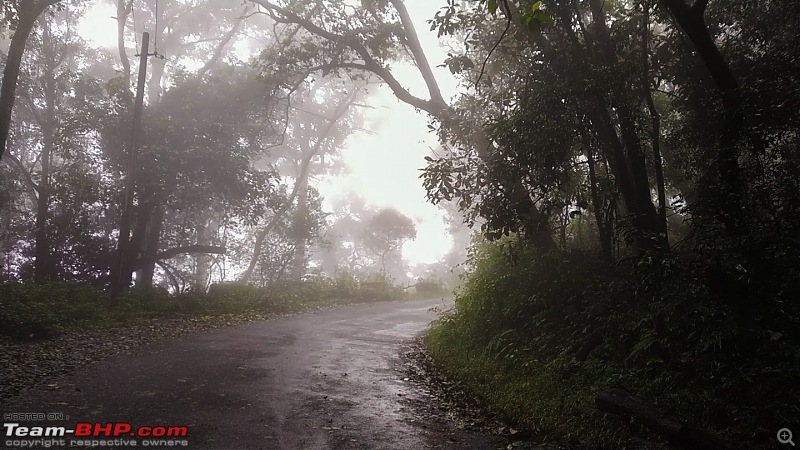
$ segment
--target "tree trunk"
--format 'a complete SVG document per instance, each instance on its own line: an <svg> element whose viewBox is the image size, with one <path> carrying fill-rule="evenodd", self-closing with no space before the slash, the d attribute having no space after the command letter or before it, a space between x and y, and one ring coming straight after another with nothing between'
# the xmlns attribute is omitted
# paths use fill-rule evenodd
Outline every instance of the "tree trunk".
<svg viewBox="0 0 800 450"><path fill-rule="evenodd" d="M152 217L147 228L147 235L142 258L144 264L139 268L137 268L137 286L148 287L152 287L157 255L159 251L161 230L163 226L164 216L165 211L163 206L160 205L155 207Z"/></svg>
<svg viewBox="0 0 800 450"><path fill-rule="evenodd" d="M120 224L117 250L110 273L111 277L111 299L117 299L122 292L130 286L132 274L138 255L139 245L135 245L130 237L133 211L133 202L136 186L137 153L138 139L141 126L144 92L146 77L146 70L149 47L149 35L146 31L142 36L142 46L140 52L139 72L137 79L137 90L133 108L133 114L131 128L131 136L128 148L127 173L125 179L125 191ZM141 231L138 236L141 242ZM142 204L140 198L140 214Z"/></svg>
<svg viewBox="0 0 800 450"><path fill-rule="evenodd" d="M193 289L197 292L205 292L208 278L208 269L210 262L208 255L203 253L194 254L195 263L195 267L193 279ZM207 244L207 238L206 234L207 228L207 219L206 214L202 213L196 231L196 242L201 245Z"/></svg>
<svg viewBox="0 0 800 450"><path fill-rule="evenodd" d="M301 280L306 270L307 243L308 237L304 230L295 229L295 251L293 265L292 277L296 280ZM299 187L297 198L297 214L304 219L308 212L308 178L309 172L307 169L302 177L298 179Z"/></svg>
<svg viewBox="0 0 800 450"><path fill-rule="evenodd" d="M34 273L37 280L44 280L54 278L56 274L52 263L51 246L48 230L48 222L51 187L50 183L51 159L51 153L54 146L52 128L52 123L47 123L43 128L43 148L40 156L41 162L41 169L36 212L35 229L35 262Z"/></svg>
<svg viewBox="0 0 800 450"><path fill-rule="evenodd" d="M59 0L27 0L18 2L18 22L10 44L3 73L2 85L0 89L0 161L4 155L9 134L13 108L16 96L16 88L21 62L28 36L33 28L37 19L48 6L58 3Z"/></svg>
<svg viewBox="0 0 800 450"><path fill-rule="evenodd" d="M137 269L137 263L141 258L145 252L145 247L149 237L148 231L154 227L161 226L153 224L153 217L156 210L157 204L152 198L148 199L144 198L144 192L140 200L141 202L136 209L135 224L127 249L126 257L122 262L122 275L124 283L122 287L128 287L132 281L132 275ZM139 285L138 279L136 284Z"/></svg>
<svg viewBox="0 0 800 450"><path fill-rule="evenodd" d="M613 264L611 234L610 234L604 218L599 191L597 184L596 169L593 152L591 148L591 142L587 133L584 138L584 151L587 158L591 194L593 210L597 226L599 239L601 246L601 251L604 262L609 265Z"/></svg>
<svg viewBox="0 0 800 450"><path fill-rule="evenodd" d="M51 279L56 277L56 263L52 260L51 245L48 231L48 222L51 193L51 176L52 154L54 150L57 120L55 116L56 90L54 84L54 71L56 63L55 49L49 28L43 20L42 33L42 51L45 57L45 67L43 79L43 89L45 105L40 124L43 137L42 150L40 157L41 169L37 205L35 230L35 277L39 280ZM32 103L31 108L37 108Z"/></svg>
<svg viewBox="0 0 800 450"><path fill-rule="evenodd" d="M736 146L741 134L744 120L741 110L741 94L738 82L713 39L703 17L708 0L696 0L690 8L683 0L661 0L693 45L697 54L703 62L720 92L724 110L724 127L720 141L716 162L721 184L718 190L718 201L720 205L720 218L728 233L734 235L740 231L743 208L741 196L747 189L741 178Z"/></svg>
<svg viewBox="0 0 800 450"><path fill-rule="evenodd" d="M637 134L634 117L624 82L617 80L607 92L592 85L584 86L588 93L585 103L586 114L599 142L612 173L636 232L635 245L640 250L666 248L666 242L658 239L659 235L656 231L656 210L650 198L650 190L644 154L641 142ZM575 86L582 86L592 70L591 60L606 68L618 67L618 57L607 25L602 2L597 0L589 0L593 19L591 33L584 24L579 10L574 11L585 39L579 39L571 25L573 12L562 10L565 32L574 51L558 53L546 40L538 40L554 60L561 59L564 67L570 68L574 62L580 70L567 69L563 75ZM578 55L574 61L567 59L568 54Z"/></svg>
<svg viewBox="0 0 800 450"><path fill-rule="evenodd" d="M333 117L322 131L314 145L306 155L301 163L299 175L294 184L294 186L286 203L274 213L273 217L267 225L257 232L253 254L247 268L240 279L241 282L248 283L251 279L261 254L266 237L291 206L298 194L300 186L298 180L307 179L309 169L312 159L320 150L324 142L329 138L335 124L346 112L355 100L358 89L354 89L349 96L338 105Z"/></svg>
<svg viewBox="0 0 800 450"><path fill-rule="evenodd" d="M629 213L633 214L633 220L637 230L637 246L643 249L667 249L668 245L660 232L663 227L658 227L658 218L656 210L652 202L645 155L640 138L637 133L633 111L630 105L629 96L624 81L616 77L612 85L611 94L619 123L621 139L625 152L626 165L629 172L633 190L625 200ZM590 0L597 46L600 50L594 53L600 57L600 64L605 67L616 67L619 62L607 23L601 0Z"/></svg>
<svg viewBox="0 0 800 450"><path fill-rule="evenodd" d="M665 182L663 173L662 160L660 146L661 122L661 117L655 105L652 93L650 88L649 49L649 13L650 5L646 2L643 6L644 10L642 25L642 56L643 62L642 66L643 74L642 82L643 94L645 98L652 123L651 137L654 160L654 169L656 178L658 201L658 229L668 244L668 233L666 217L666 203Z"/></svg>

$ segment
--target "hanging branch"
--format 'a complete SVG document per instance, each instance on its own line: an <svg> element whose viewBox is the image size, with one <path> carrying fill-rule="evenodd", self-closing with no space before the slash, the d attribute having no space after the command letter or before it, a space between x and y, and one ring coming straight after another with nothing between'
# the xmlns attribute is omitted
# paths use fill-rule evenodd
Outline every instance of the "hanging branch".
<svg viewBox="0 0 800 450"><path fill-rule="evenodd" d="M192 245L182 246L162 251L155 255L153 263L154 262L170 259L182 254L220 254L224 255L227 251L226 247L211 245L194 244ZM139 259L134 268L136 270L140 269L148 262L144 259Z"/></svg>
<svg viewBox="0 0 800 450"><path fill-rule="evenodd" d="M334 33L318 26L309 20L301 17L287 9L274 4L266 0L252 0L256 4L261 5L272 19L279 23L296 24L313 34L328 40L348 47L357 53L363 62L343 62L337 65L343 68L352 68L371 72L378 76L387 84L398 99L414 107L427 112L436 117L441 117L448 108L445 103L432 96L431 100L426 100L412 95L407 89L403 88L401 84L388 69L383 66L376 60L365 46L352 37ZM432 72L429 79L435 82ZM422 54L421 47L418 52Z"/></svg>
<svg viewBox="0 0 800 450"><path fill-rule="evenodd" d="M177 277L174 273L175 269L170 266L162 261L159 261L155 263L160 266L164 271L172 283L175 293L180 293L181 289L181 285Z"/></svg>
<svg viewBox="0 0 800 450"><path fill-rule="evenodd" d="M501 35L490 50L483 62L479 75L475 83L475 89L478 90L479 88L479 84L485 72L486 66L491 56L505 37L509 31L512 21L512 17L511 10L508 4L507 0L503 0L503 4L505 12L507 17L506 25Z"/></svg>

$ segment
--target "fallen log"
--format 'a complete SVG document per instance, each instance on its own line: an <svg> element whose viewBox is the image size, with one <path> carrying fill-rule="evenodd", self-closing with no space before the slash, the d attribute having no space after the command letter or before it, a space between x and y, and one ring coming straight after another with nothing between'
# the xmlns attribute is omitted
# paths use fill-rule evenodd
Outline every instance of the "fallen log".
<svg viewBox="0 0 800 450"><path fill-rule="evenodd" d="M642 421L649 429L665 438L669 442L682 448L701 450L733 450L733 447L716 437L695 428L655 406L648 404L631 394L621 389L607 389L599 392L595 400L597 407L602 411L634 418Z"/></svg>

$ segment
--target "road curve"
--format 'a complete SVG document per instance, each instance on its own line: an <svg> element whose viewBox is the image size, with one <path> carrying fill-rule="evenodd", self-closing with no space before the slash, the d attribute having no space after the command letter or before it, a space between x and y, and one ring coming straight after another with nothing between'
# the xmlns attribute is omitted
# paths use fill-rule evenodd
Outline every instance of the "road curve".
<svg viewBox="0 0 800 450"><path fill-rule="evenodd" d="M453 423L426 423L415 406L427 402L424 389L402 378L398 359L402 343L424 332L435 315L431 308L446 305L442 300L364 304L336 310L271 320L194 335L155 344L138 356L116 357L49 382L58 389L31 393L3 407L3 412L65 412L72 422L129 422L134 426L187 425L190 448L209 449L355 449L496 448L499 443L494 437L458 430Z"/></svg>

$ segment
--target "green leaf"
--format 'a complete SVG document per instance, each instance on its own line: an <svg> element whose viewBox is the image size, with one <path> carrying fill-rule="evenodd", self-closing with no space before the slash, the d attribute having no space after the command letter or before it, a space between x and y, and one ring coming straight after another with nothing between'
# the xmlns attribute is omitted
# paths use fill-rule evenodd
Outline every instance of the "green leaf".
<svg viewBox="0 0 800 450"><path fill-rule="evenodd" d="M531 5L531 13L535 13L534 14L539 10L540 10L542 3L541 1L538 1Z"/></svg>
<svg viewBox="0 0 800 450"><path fill-rule="evenodd" d="M498 1L496 0L489 0L488 3L488 10L490 14L495 15L498 7Z"/></svg>
<svg viewBox="0 0 800 450"><path fill-rule="evenodd" d="M546 13L542 11L537 11L534 15L535 21L536 19L539 23L544 24L550 26L554 25L554 20Z"/></svg>

